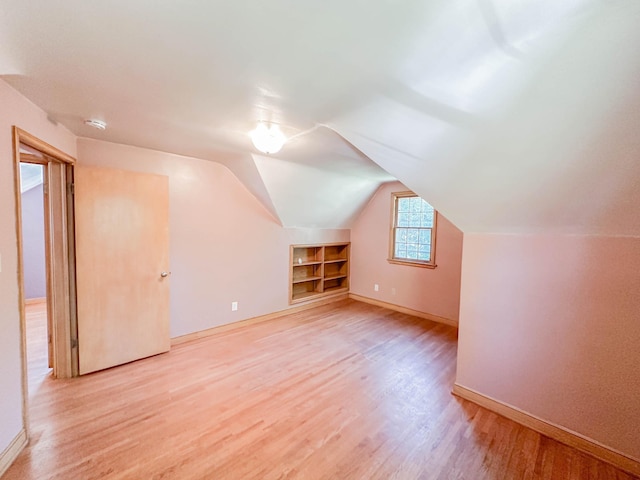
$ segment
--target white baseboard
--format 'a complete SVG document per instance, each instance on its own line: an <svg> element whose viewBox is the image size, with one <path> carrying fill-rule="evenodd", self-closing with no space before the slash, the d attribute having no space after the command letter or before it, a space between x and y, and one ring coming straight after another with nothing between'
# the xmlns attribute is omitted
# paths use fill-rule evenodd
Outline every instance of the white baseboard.
<svg viewBox="0 0 640 480"><path fill-rule="evenodd" d="M453 388L452 394L472 402L544 435L583 452L617 467L633 475L640 476L640 460L631 457L578 433L556 424L546 421L515 407L499 401L456 383Z"/></svg>
<svg viewBox="0 0 640 480"><path fill-rule="evenodd" d="M14 439L0 455L0 477L2 477L7 470L26 446L27 444L27 436L26 432L23 428Z"/></svg>
<svg viewBox="0 0 640 480"><path fill-rule="evenodd" d="M349 298L358 301L371 304L414 316L455 327L459 327L457 321L436 315L418 311L405 307L374 299L351 293L349 293Z"/></svg>

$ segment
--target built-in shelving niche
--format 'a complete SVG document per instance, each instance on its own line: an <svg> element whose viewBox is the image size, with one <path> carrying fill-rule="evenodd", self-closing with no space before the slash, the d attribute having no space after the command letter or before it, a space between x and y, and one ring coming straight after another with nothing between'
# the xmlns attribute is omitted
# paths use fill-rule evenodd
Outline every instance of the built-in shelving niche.
<svg viewBox="0 0 640 480"><path fill-rule="evenodd" d="M304 245L290 245L290 304L306 301L319 297L337 293L347 292L349 288L349 243L334 243L330 244Z"/></svg>

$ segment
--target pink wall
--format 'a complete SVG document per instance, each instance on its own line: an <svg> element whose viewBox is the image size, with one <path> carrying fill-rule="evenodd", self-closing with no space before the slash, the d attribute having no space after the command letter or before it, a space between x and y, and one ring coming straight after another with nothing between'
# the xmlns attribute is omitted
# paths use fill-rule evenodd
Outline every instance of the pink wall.
<svg viewBox="0 0 640 480"><path fill-rule="evenodd" d="M11 129L14 124L71 155L76 156L76 138L66 129L49 121L45 113L17 92L5 82L0 79L0 257L1 261L0 282L0 452L2 452L19 433L22 427L21 355L20 350L21 344L17 271L18 260L17 253L16 215L14 176L14 165Z"/></svg>
<svg viewBox="0 0 640 480"><path fill-rule="evenodd" d="M579 433L640 460L640 272L640 237L465 234L463 262L457 382L463 386Z"/></svg>
<svg viewBox="0 0 640 480"><path fill-rule="evenodd" d="M289 308L288 302L289 260L289 244L294 243L330 242L349 240L349 230L283 229L264 207L227 168L216 162L196 159L145 149L82 138L78 140L79 165L91 165L162 174L169 177L170 195L171 331L173 337ZM238 311L231 312L232 301L240 302Z"/></svg>
<svg viewBox="0 0 640 480"><path fill-rule="evenodd" d="M381 186L355 223L351 233L352 247L351 292L359 295L442 317L457 322L459 314L460 279L463 233L443 216L439 214L438 221L436 247L436 262L438 266L434 269L392 264L388 263L391 202L391 193L410 190L398 181ZM373 291L376 282L379 286L379 292Z"/></svg>

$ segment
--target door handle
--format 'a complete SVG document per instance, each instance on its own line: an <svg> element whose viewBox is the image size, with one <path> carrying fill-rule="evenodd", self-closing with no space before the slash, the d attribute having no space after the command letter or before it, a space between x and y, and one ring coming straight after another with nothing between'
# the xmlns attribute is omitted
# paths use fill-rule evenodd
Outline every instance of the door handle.
<svg viewBox="0 0 640 480"><path fill-rule="evenodd" d="M170 272L163 271L163 273L162 271L160 275L163 279L164 278L170 275L172 273Z"/></svg>

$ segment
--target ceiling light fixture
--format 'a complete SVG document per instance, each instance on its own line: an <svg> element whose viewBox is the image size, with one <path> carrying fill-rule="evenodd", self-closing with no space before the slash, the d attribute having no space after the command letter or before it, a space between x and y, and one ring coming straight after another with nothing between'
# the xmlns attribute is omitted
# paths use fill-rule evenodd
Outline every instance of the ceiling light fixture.
<svg viewBox="0 0 640 480"><path fill-rule="evenodd" d="M255 147L260 151L267 154L271 154L279 152L287 140L278 125L272 124L269 126L261 122L257 126L254 130L249 133L249 135Z"/></svg>
<svg viewBox="0 0 640 480"><path fill-rule="evenodd" d="M94 119L88 119L84 121L85 124L91 127L95 128L99 130L105 130L107 125L106 126L106 122L100 120Z"/></svg>

